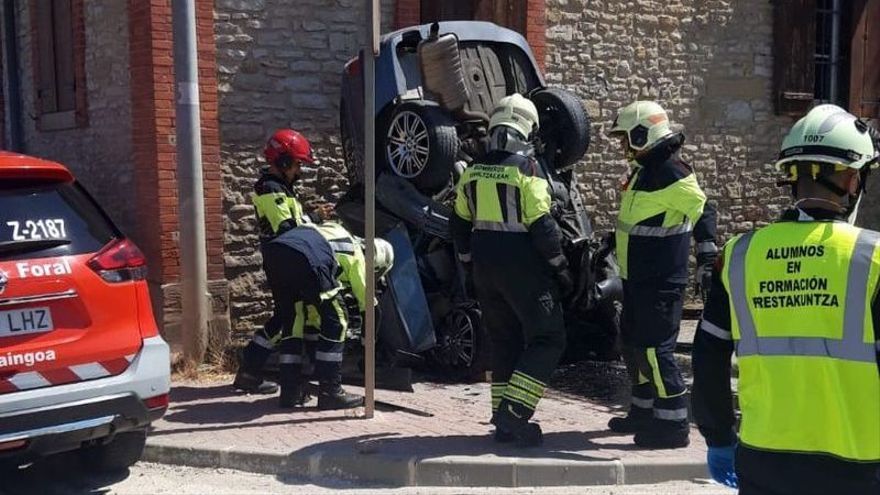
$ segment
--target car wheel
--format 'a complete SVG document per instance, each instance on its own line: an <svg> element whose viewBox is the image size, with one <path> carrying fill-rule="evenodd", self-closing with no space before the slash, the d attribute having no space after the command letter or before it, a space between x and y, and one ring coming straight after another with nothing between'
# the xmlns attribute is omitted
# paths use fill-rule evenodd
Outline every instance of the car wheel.
<svg viewBox="0 0 880 495"><path fill-rule="evenodd" d="M556 88L544 88L532 94L531 99L538 109L540 122L538 137L545 146L544 156L548 163L556 169L560 170L575 164L583 157L590 145L590 119L580 99L571 92Z"/></svg>
<svg viewBox="0 0 880 495"><path fill-rule="evenodd" d="M362 184L364 177L364 163L362 153L358 149L349 128L348 120L345 113L346 103L343 99L340 105L340 135L347 178L350 184Z"/></svg>
<svg viewBox="0 0 880 495"><path fill-rule="evenodd" d="M140 460L144 450L146 439L146 429L116 434L109 443L89 446L84 448L79 452L84 466L89 471L95 473L111 473L125 470Z"/></svg>
<svg viewBox="0 0 880 495"><path fill-rule="evenodd" d="M453 120L449 114L437 105L423 102L406 102L395 108L390 117L384 135L383 151L384 165L393 173L410 181L423 193L434 193L442 189L449 183L459 144Z"/></svg>
<svg viewBox="0 0 880 495"><path fill-rule="evenodd" d="M490 350L490 342L486 331L482 323L480 311L474 307L460 307L454 309L447 315L443 324L438 332L437 360L441 362L447 376L455 380L464 379L478 379L480 374L489 368Z"/></svg>

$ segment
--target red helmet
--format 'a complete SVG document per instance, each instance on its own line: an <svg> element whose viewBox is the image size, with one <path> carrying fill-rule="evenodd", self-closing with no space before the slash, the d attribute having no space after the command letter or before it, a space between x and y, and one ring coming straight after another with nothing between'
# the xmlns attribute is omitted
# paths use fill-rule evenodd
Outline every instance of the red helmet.
<svg viewBox="0 0 880 495"><path fill-rule="evenodd" d="M282 129L276 131L270 138L267 143L264 152L265 157L269 163L276 164L278 160L287 157L288 161L297 160L310 164L314 163L311 146L308 140L300 133L291 129Z"/></svg>

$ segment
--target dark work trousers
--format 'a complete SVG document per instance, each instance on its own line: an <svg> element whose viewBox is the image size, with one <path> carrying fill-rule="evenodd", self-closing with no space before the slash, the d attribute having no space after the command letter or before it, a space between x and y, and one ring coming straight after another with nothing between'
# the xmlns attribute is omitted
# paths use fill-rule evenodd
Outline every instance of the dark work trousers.
<svg viewBox="0 0 880 495"><path fill-rule="evenodd" d="M651 409L656 419L682 423L687 421L686 388L674 356L683 306L684 286L677 285L624 281L624 297L621 335L623 347L623 355L632 384L631 414L647 414Z"/></svg>
<svg viewBox="0 0 880 495"><path fill-rule="evenodd" d="M739 495L824 495L828 494L865 495L880 495L880 462L868 463L849 462L823 455L796 453L769 452L746 447L741 444L737 449L735 462L740 491Z"/></svg>
<svg viewBox="0 0 880 495"><path fill-rule="evenodd" d="M558 289L535 252L531 258L521 259L516 263L505 263L497 257L488 256L484 259L474 250L474 282L482 313L482 320L491 338L492 368L492 414L512 415L514 421L525 421L532 417L546 385L564 350L566 339L561 307L558 300Z"/></svg>
<svg viewBox="0 0 880 495"><path fill-rule="evenodd" d="M256 331L243 352L242 370L257 376L262 375L262 370L269 356L277 347L281 339L283 328L290 328L294 320L293 308L290 303L293 292L290 281L276 271L283 268L283 261L273 259L271 264L267 262L264 245L260 247L263 259L263 269L266 274L273 300L273 310L272 315L262 328ZM274 257L284 256L285 252L275 254L277 247L270 248Z"/></svg>
<svg viewBox="0 0 880 495"><path fill-rule="evenodd" d="M271 243L264 246L263 251L264 265L269 285L273 293L275 312L272 318L277 320L279 331L274 341L278 342L280 381L282 388L301 384L304 360L314 363L316 378L322 382L338 383L341 379L340 371L345 331L345 316L340 310L341 306L336 296L322 297L316 275L303 254L282 244ZM315 308L320 318L320 331L314 347L314 356L304 359L304 340L306 336L307 307L311 305ZM310 336L316 333L311 331Z"/></svg>

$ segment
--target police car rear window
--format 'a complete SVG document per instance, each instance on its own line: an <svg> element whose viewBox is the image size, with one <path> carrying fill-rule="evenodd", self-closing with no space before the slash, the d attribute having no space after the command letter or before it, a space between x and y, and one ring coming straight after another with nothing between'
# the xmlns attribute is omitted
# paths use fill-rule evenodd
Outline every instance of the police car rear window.
<svg viewBox="0 0 880 495"><path fill-rule="evenodd" d="M74 255L96 252L117 235L116 230L99 208L77 183L68 183L23 181L0 181L0 252L0 260L28 259Z"/></svg>

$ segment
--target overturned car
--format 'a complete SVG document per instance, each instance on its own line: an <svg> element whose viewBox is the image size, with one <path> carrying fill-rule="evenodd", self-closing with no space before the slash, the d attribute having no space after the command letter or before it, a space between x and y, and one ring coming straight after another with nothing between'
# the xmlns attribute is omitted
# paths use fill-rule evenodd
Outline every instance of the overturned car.
<svg viewBox="0 0 880 495"><path fill-rule="evenodd" d="M460 21L414 26L385 35L381 41L381 54L376 62L376 115L364 117L362 55L347 63L343 74L340 125L350 190L335 208L343 223L356 235L363 235L364 118L373 118L376 124L377 202L377 233L395 245L396 261L380 300L379 349L394 364L402 357L424 356L451 377L471 377L488 367L489 341L480 320L479 305L466 286L463 271L454 254L449 227L455 183L463 170L487 154L489 115L500 98L517 92L529 98L538 108L541 126L535 137L535 158L552 187L553 215L563 231L565 252L576 279L576 291L563 308L569 341L564 360L614 359L620 316L620 282L610 240L596 237L577 188L574 167L589 147L589 119L578 97L564 90L546 87L526 41L520 34L487 22Z"/></svg>

